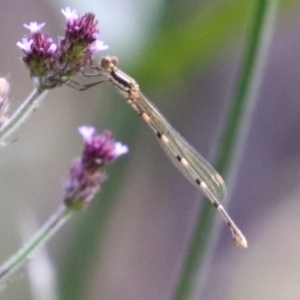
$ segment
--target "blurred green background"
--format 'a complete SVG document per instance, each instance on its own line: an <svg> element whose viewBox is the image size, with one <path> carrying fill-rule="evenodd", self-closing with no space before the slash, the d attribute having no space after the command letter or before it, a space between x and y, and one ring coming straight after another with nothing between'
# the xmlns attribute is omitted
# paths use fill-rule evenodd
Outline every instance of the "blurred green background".
<svg viewBox="0 0 300 300"><path fill-rule="evenodd" d="M152 133L109 85L104 84L83 93L64 87L49 93L46 100L40 108L13 137L17 140L1 150L0 169L0 213L0 257L2 262L21 246L23 233L31 223L32 215L40 225L47 219L60 203L62 178L67 175L70 161L81 152L81 141L76 128L83 124L91 124L100 129L112 129L117 139L130 146L130 153L108 169L109 177L100 194L91 207L71 220L60 233L46 245L62 299L143 300L170 300L178 278L201 205L202 197L175 169L161 150ZM175 127L211 162L215 156L216 148L238 77L255 1L221 0L207 1L180 0L150 1L126 0L46 1L28 0L24 1L0 1L1 74L9 77L12 84L11 100L12 112L33 88L28 72L19 58L22 54L15 44L28 32L21 25L30 21L47 22L44 30L54 38L63 34L64 18L59 9L69 5L82 14L89 11L96 13L102 38L110 47L106 54L118 56L120 68L137 79L143 91L161 110ZM300 299L300 243L297 238L300 227L299 210L300 140L299 136L300 94L300 24L299 20L300 4L297 0L280 1L273 37L267 58L257 102L233 190L228 210L248 238L249 250L241 250L234 246L225 224L219 220L222 231L214 248L212 261L206 264L200 291L195 290L195 299L213 300L268 299ZM33 295L26 267L1 295L0 299L41 299ZM47 268L41 263L35 272L43 283L47 282Z"/></svg>

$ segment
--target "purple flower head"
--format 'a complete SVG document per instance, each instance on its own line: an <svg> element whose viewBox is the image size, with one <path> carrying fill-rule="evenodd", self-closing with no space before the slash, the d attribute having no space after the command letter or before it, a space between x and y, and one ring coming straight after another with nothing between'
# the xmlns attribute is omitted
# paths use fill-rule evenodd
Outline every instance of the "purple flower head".
<svg viewBox="0 0 300 300"><path fill-rule="evenodd" d="M45 51L51 54L53 54L55 51L57 47L51 38L50 38L46 35L42 33L41 33L40 29L45 25L45 23L39 24L35 22L31 22L29 25L25 24L24 23L24 27L30 30L31 34L31 36L22 38L22 42L17 42L17 46L22 49L25 53L26 54L31 54L35 51L40 55L42 56Z"/></svg>
<svg viewBox="0 0 300 300"><path fill-rule="evenodd" d="M66 205L80 209L88 205L92 200L100 189L103 182L106 178L106 174L101 170L104 166L114 160L118 157L128 152L128 147L119 142L115 142L112 137L112 133L108 131L105 131L99 134L96 133L95 128L88 126L83 126L79 128L79 132L82 136L84 144L84 149L81 158L76 160L73 164L70 170L70 176L65 181L63 185L65 194L64 200Z"/></svg>
<svg viewBox="0 0 300 300"><path fill-rule="evenodd" d="M65 82L72 76L76 75L84 66L89 65L93 54L98 51L104 50L108 48L102 41L98 40L99 31L97 27L98 23L93 13L87 13L81 17L74 9L67 7L61 11L66 18L66 25L65 36L59 38L59 42L57 46L48 35L41 32L41 29L44 27L45 23L38 24L37 22L32 22L23 26L30 30L31 35L24 38L16 44L24 53L23 61L24 61L36 83L42 88L47 89L62 85Z"/></svg>
<svg viewBox="0 0 300 300"><path fill-rule="evenodd" d="M84 142L84 148L82 158L82 163L87 170L92 170L97 169L110 162L114 160L119 156L128 153L128 147L124 145L119 142L115 142L110 131L104 131L100 134L95 134L95 128L87 126L83 126L78 129L83 138Z"/></svg>
<svg viewBox="0 0 300 300"><path fill-rule="evenodd" d="M28 28L31 32L31 36L22 38L22 42L18 42L17 45L26 55L23 60L31 72L31 76L36 77L42 77L46 75L51 67L52 61L54 56L57 49L57 46L49 36L39 31L45 24L38 24L35 22L33 22L28 25L24 24L24 27Z"/></svg>
<svg viewBox="0 0 300 300"><path fill-rule="evenodd" d="M76 160L71 167L69 177L65 180L63 184L64 194L64 201L67 206L71 206L75 208L81 209L89 205L97 193L101 188L101 184L105 181L106 177L105 172L101 172L89 173L84 170L80 160Z"/></svg>
<svg viewBox="0 0 300 300"><path fill-rule="evenodd" d="M71 58L74 65L74 67L78 72L81 67L89 63L93 54L98 51L104 50L108 48L102 41L98 40L99 31L97 27L98 22L95 19L95 15L92 13L87 13L80 17L75 10L72 10L68 7L61 11L66 17L66 27L65 36L61 39L60 43L61 53L62 54L60 58L61 62L69 64Z"/></svg>

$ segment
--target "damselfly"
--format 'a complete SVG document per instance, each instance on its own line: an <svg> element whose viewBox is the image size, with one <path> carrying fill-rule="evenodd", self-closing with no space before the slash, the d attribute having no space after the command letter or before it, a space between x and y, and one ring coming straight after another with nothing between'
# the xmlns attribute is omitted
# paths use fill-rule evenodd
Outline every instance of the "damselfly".
<svg viewBox="0 0 300 300"><path fill-rule="evenodd" d="M228 226L231 232L236 245L243 248L247 248L247 242L244 236L221 204L219 203L225 196L225 184L222 178L210 164L172 127L166 119L159 111L146 97L140 90L139 86L135 80L120 70L116 66L118 61L116 57L107 56L102 58L99 66L92 66L98 72L95 74L90 74L82 73L86 76L103 76L103 80L93 83L85 85L81 90L89 88L101 82L108 81L122 94L126 101L139 115L149 126L154 132L161 146L172 162L189 181L193 185L202 191L220 213Z"/></svg>

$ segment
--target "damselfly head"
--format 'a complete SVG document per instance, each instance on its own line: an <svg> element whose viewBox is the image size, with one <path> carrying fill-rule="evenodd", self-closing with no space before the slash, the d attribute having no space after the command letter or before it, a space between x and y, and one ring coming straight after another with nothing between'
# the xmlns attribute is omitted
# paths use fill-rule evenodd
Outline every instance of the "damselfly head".
<svg viewBox="0 0 300 300"><path fill-rule="evenodd" d="M114 56L106 56L102 58L100 62L100 66L101 68L106 70L111 68L112 67L116 66L118 62L118 58Z"/></svg>

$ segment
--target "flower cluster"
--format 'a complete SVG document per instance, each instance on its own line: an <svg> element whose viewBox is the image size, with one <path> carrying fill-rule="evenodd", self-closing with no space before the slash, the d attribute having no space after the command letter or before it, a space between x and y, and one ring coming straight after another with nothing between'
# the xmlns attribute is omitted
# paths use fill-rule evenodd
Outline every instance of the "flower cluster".
<svg viewBox="0 0 300 300"><path fill-rule="evenodd" d="M75 209L81 209L89 205L101 187L102 182L106 179L106 173L102 170L104 166L113 161L120 156L128 152L128 147L116 141L112 138L112 133L108 131L105 131L100 134L95 134L95 130L93 127L83 126L78 129L83 138L84 144L84 149L81 158L75 160L72 166L71 166L69 178L64 181L64 201L66 205Z"/></svg>
<svg viewBox="0 0 300 300"><path fill-rule="evenodd" d="M17 43L17 46L22 49L25 54L23 60L30 71L32 77L40 88L45 89L53 88L62 84L81 70L81 68L89 63L93 54L98 51L107 49L108 47L102 41L98 40L98 35L97 22L93 13L87 13L83 16L79 16L76 11L68 7L61 10L66 18L66 25L65 36L60 38L58 45L54 43L52 39L47 34L40 32L46 23L39 24L33 21L28 25L24 24L25 27L30 30L31 35L23 38L22 41Z"/></svg>

